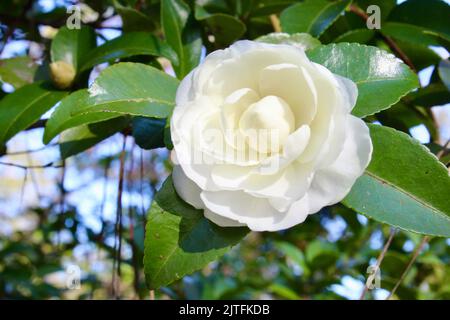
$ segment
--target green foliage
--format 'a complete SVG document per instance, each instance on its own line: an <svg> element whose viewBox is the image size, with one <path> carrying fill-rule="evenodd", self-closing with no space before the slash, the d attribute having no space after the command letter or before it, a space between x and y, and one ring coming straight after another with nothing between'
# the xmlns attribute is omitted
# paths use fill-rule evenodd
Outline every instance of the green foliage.
<svg viewBox="0 0 450 320"><path fill-rule="evenodd" d="M346 1L341 0L333 2L325 0L305 0L304 2L296 4L284 10L281 15L281 24L283 32L292 33L305 32L310 34L315 37L319 37L339 16L345 9L349 5L350 1L344 0Z"/></svg>
<svg viewBox="0 0 450 320"><path fill-rule="evenodd" d="M59 91L51 87L50 83L44 82L36 82L22 87L0 100L0 118L2 122L2 126L0 126L0 145L5 144L8 140L21 131L27 128L38 120L46 112L68 93L64 91Z"/></svg>
<svg viewBox="0 0 450 320"><path fill-rule="evenodd" d="M402 97L414 89L419 85L417 76L405 65L395 57L378 48L356 44L344 43L318 47L308 52L309 57L315 62L323 65L333 72L354 81L358 87L358 99L356 105L353 110L353 114L360 117L364 117L370 115L387 108L397 102Z"/></svg>
<svg viewBox="0 0 450 320"><path fill-rule="evenodd" d="M358 180L343 203L355 210L377 220L409 231L438 236L450 237L450 201L448 195L450 191L450 178L446 167L441 164L423 145L404 134L389 128L375 125L370 125L372 139L374 148L372 160L363 177Z"/></svg>
<svg viewBox="0 0 450 320"><path fill-rule="evenodd" d="M232 246L237 244L249 231L245 228L221 228L204 217L201 211L193 208L178 197L173 186L172 180L169 176L156 196L155 201L150 211L146 228L145 252L144 261L146 278L149 289L155 289L172 282L203 267L208 263L215 260L229 250Z"/></svg>
<svg viewBox="0 0 450 320"><path fill-rule="evenodd" d="M23 0L0 3L0 77L0 164L2 185L0 203L0 298L73 298L74 294L48 282L49 275L63 270L77 248L88 246L107 267L98 274L88 271L77 298L110 298L110 265L118 265L127 291L122 293L126 298L146 297L149 289L157 289L157 297L195 299L239 299L262 298L297 299L344 299L336 288L343 285L345 276L364 284L369 262L378 256L380 249L375 240L385 241L391 227L399 229L381 266L383 289L392 290L410 259L412 248L420 243L422 235L434 236L394 295L401 299L450 299L450 247L445 237L450 237L450 180L448 172L450 153L443 121L439 117L450 101L449 60L443 58L450 48L449 5L441 0L407 0L398 5L396 0L265 0L243 1L236 0L84 1L98 17L77 29L68 29L66 8L58 5L48 12ZM167 151L155 148L171 148L170 121L179 81L200 63L202 54L225 48L240 39L292 45L304 50L311 60L357 83L359 94L353 113L368 123L374 147L372 162L344 200L309 217L306 222L283 232L250 234L246 228L221 228L206 219L201 212L182 201L173 188ZM93 230L73 205L83 207L69 196L77 192L72 183L64 183L65 167L54 189L36 179L36 172L27 169L19 182L11 180L8 162L25 169L27 164L69 159L67 170L81 179L84 171L96 178L104 174L105 193L102 202L91 207L87 219L95 220L102 230ZM40 134L48 148L56 136L59 159L47 154L25 161L10 139L17 135L34 146L38 142L29 140ZM124 198L120 226L103 215L105 208L115 208L119 201L108 196L108 179L123 182ZM364 15L369 4L381 7L381 30L368 30ZM423 126L430 136L430 143L424 145L410 137L413 128ZM24 230L16 230L17 222L4 222L14 215L38 222ZM117 37L110 39L109 26L111 13L121 18ZM434 68L430 82L420 86L417 73L428 67ZM111 239L117 241L118 231L128 254L117 260L117 247L111 245ZM29 204L29 180L37 190L32 209ZM123 153L115 150L117 136L126 136ZM10 190L22 183L20 200L11 198ZM19 202L23 203L18 214L10 206ZM58 28L54 36L47 26ZM26 43L23 50L10 49ZM150 209L146 215L146 206L154 199ZM48 121L46 114L54 109ZM167 175L167 181L156 191Z"/></svg>
<svg viewBox="0 0 450 320"><path fill-rule="evenodd" d="M166 0L161 0L161 21L163 30L168 44L174 49L178 56L178 61L173 61L175 70L178 78L183 78L192 69L197 66L200 60L201 49L202 43L199 31L197 27L193 25L191 11L188 5L181 0L176 0L172 1Z"/></svg>
<svg viewBox="0 0 450 320"><path fill-rule="evenodd" d="M111 61L113 62L117 59L121 59L139 55L147 55L161 57L165 57L172 61L177 62L177 57L173 50L165 43L150 33L142 32L133 32L131 33L127 33L104 44L89 52L89 55L81 67L82 71L102 63Z"/></svg>
<svg viewBox="0 0 450 320"><path fill-rule="evenodd" d="M162 118L169 116L174 105L174 99L178 81L164 73L152 67L133 63L121 63L105 69L88 90L84 89L76 92L64 99L52 115L47 123L43 142L48 143L58 134L67 129L77 126L99 122L123 115L145 116L149 117Z"/></svg>
<svg viewBox="0 0 450 320"><path fill-rule="evenodd" d="M54 62L63 61L73 66L74 70L79 70L88 56L88 54L96 45L95 33L93 29L84 25L82 28L73 30L63 27L59 30L52 42L51 47L51 61Z"/></svg>

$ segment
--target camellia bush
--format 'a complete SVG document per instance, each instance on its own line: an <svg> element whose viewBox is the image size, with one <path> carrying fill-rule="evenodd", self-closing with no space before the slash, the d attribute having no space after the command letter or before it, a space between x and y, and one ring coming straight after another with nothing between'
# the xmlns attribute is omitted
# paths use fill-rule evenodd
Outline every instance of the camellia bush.
<svg viewBox="0 0 450 320"><path fill-rule="evenodd" d="M339 297L334 288L346 275L362 282L361 298L369 296L368 265L378 276L381 269L381 286L389 297L444 299L450 297L449 277L450 195L448 122L441 121L450 100L449 46L450 42L450 5L440 0L407 0L399 4L394 0L223 1L219 0L110 0L55 3L50 11L33 1L2 1L0 8L2 51L13 41L27 41L25 54L0 59L0 79L3 84L0 103L0 142L2 158L10 156L15 136L40 129L43 144L59 148L60 161L45 162L39 169L66 168L111 137L122 136L123 149L107 162L118 161L116 219L98 234L86 231L91 242L103 248L113 261L111 295L120 298L121 263L132 266L136 296L143 298L149 293L177 298L265 298L255 291L286 299ZM164 173L157 174L152 192L139 195L152 202L146 214L139 218L140 229L124 216L122 196L127 186L142 184L145 177L124 177L133 150L126 149L127 139L142 150L169 149L170 160L157 160L165 165ZM33 273L12 282L14 264L6 264L19 245L29 240L22 235L16 243L7 237L0 239L0 296L26 295L19 287L39 276ZM326 226L331 219L343 221L345 231L335 238ZM410 135L419 125L430 139L426 142ZM33 167L0 159L3 168L14 166L31 171ZM76 215L76 204L63 210L58 219ZM375 250L367 244L378 234L382 241ZM58 294L32 291L31 297L50 297ZM116 241L113 246L103 242L108 232ZM123 258L123 248L132 250L132 258ZM62 183L59 187L62 195L69 193ZM60 222L56 234L68 224ZM142 271L147 288L139 280ZM54 239L44 237L54 247ZM61 266L57 256L53 265Z"/></svg>

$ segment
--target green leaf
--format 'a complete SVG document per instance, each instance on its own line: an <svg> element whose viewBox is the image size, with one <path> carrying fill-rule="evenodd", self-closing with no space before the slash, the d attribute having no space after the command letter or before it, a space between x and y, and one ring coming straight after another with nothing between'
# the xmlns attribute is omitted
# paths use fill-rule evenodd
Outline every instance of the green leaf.
<svg viewBox="0 0 450 320"><path fill-rule="evenodd" d="M333 42L339 43L340 42L355 42L363 44L368 42L373 38L375 34L375 30L363 29L354 29L349 31L342 34L333 40Z"/></svg>
<svg viewBox="0 0 450 320"><path fill-rule="evenodd" d="M27 128L39 119L46 112L67 94L67 92L55 90L48 82L37 82L32 84L26 85L7 95L0 101L0 145L5 143L16 134Z"/></svg>
<svg viewBox="0 0 450 320"><path fill-rule="evenodd" d="M165 57L172 61L177 61L176 53L166 44L150 33L142 32L133 32L124 34L112 40L107 42L91 51L81 67L82 71L88 69L98 64L106 62L138 55L143 55L160 56Z"/></svg>
<svg viewBox="0 0 450 320"><path fill-rule="evenodd" d="M407 96L405 98L409 103L425 107L431 107L435 106L444 105L450 102L450 93L446 86L441 83L432 83L426 87L420 88L416 91L411 93Z"/></svg>
<svg viewBox="0 0 450 320"><path fill-rule="evenodd" d="M88 53L96 46L96 36L94 30L87 26L83 26L79 29L69 29L65 27L61 27L51 43L51 61L54 62L63 61L71 65L75 70L79 70L79 69L83 63L84 59L88 57Z"/></svg>
<svg viewBox="0 0 450 320"><path fill-rule="evenodd" d="M371 162L364 175L358 179L351 191L343 201L345 205L356 211L376 220L409 231L436 236L450 237L450 178L447 170L428 149L407 135L390 128L376 125L369 124L374 149Z"/></svg>
<svg viewBox="0 0 450 320"><path fill-rule="evenodd" d="M315 37L319 37L342 13L350 3L350 1L336 1L332 2L324 0L305 0L305 1L289 7L282 12L280 19L282 30L288 33L293 33L304 32L309 33Z"/></svg>
<svg viewBox="0 0 450 320"><path fill-rule="evenodd" d="M117 12L121 17L123 24L123 31L128 33L129 32L146 31L151 32L156 28L156 24L152 19L141 12L133 8L127 7L121 5L116 1L114 1L114 7Z"/></svg>
<svg viewBox="0 0 450 320"><path fill-rule="evenodd" d="M358 100L352 113L356 116L363 117L370 115L387 108L397 102L400 98L419 86L417 75L392 54L378 48L354 43L340 43L320 46L312 50L307 53L311 60L324 66L334 73L350 79L354 81L358 87Z"/></svg>
<svg viewBox="0 0 450 320"><path fill-rule="evenodd" d="M137 145L143 149L148 150L163 147L165 146L164 141L164 134L166 123L165 119L159 119L139 117L135 117L132 121L132 135L134 138Z"/></svg>
<svg viewBox="0 0 450 320"><path fill-rule="evenodd" d="M193 25L191 11L188 5L183 0L161 0L161 17L163 30L168 44L174 49L178 56L178 61L172 61L177 76L181 79L190 72L193 68L197 66L200 61L202 43L199 29Z"/></svg>
<svg viewBox="0 0 450 320"><path fill-rule="evenodd" d="M82 152L88 149L116 133L124 129L127 125L129 121L126 117L120 117L93 124L75 127L65 131L62 133L58 142L62 160Z"/></svg>
<svg viewBox="0 0 450 320"><path fill-rule="evenodd" d="M425 1L421 0L410 0L402 3L394 8L389 16L389 21L403 23L419 27L427 31L440 35L448 40L450 39L450 26L448 22L448 19L450 15L450 6L443 1L437 0L429 0Z"/></svg>
<svg viewBox="0 0 450 320"><path fill-rule="evenodd" d="M149 212L146 230L144 264L144 268L147 284L150 289L156 289L179 279L185 275L200 269L224 254L240 241L248 232L248 228L225 228L217 226L204 217L203 212L192 207L179 198L174 189L171 176L164 183L161 189L156 195L155 200Z"/></svg>
<svg viewBox="0 0 450 320"><path fill-rule="evenodd" d="M204 21L206 24L209 31L213 34L215 38L214 42L217 47L224 47L229 45L237 40L243 36L246 30L245 24L231 15L222 13L210 13L206 11L203 7L197 5L195 9L195 18L199 21Z"/></svg>
<svg viewBox="0 0 450 320"><path fill-rule="evenodd" d="M439 63L438 70L439 76L449 91L450 91L450 61L448 60L443 60Z"/></svg>
<svg viewBox="0 0 450 320"><path fill-rule="evenodd" d="M123 115L143 116L157 118L165 118L170 115L175 103L175 95L178 84L178 80L152 67L137 63L118 63L104 70L96 79L88 90L80 90L65 98L48 120L44 134L44 143L48 143L57 135L63 131L76 126L99 122Z"/></svg>
<svg viewBox="0 0 450 320"><path fill-rule="evenodd" d="M296 47L300 48L305 51L315 48L321 44L319 40L306 33L296 33L292 34L282 33L278 33L274 32L276 33L271 33L260 37L256 39L256 41L274 44L285 44L292 45Z"/></svg>
<svg viewBox="0 0 450 320"><path fill-rule="evenodd" d="M27 84L32 83L36 72L39 66L28 56L23 56L0 60L0 82L8 83L17 89Z"/></svg>
<svg viewBox="0 0 450 320"><path fill-rule="evenodd" d="M381 32L386 35L402 41L408 42L412 43L416 45L426 46L435 45L440 46L440 42L438 36L438 34L425 29L422 27L415 25L397 22L386 22L381 25Z"/></svg>

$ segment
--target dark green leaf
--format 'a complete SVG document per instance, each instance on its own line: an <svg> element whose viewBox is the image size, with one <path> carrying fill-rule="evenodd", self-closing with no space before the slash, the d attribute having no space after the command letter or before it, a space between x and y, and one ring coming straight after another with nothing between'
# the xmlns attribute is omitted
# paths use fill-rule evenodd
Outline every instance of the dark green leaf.
<svg viewBox="0 0 450 320"><path fill-rule="evenodd" d="M55 90L49 83L37 82L32 84L26 85L7 95L0 101L0 145L5 143L16 134L30 126L67 94L67 92Z"/></svg>
<svg viewBox="0 0 450 320"><path fill-rule="evenodd" d="M249 231L245 228L225 228L219 227L204 217L202 211L193 208L178 197L174 189L171 176L165 182L156 197L148 216L146 231L145 245L144 268L147 284L150 289L156 289L179 279L185 275L200 269L224 254L240 241Z"/></svg>
<svg viewBox="0 0 450 320"><path fill-rule="evenodd" d="M393 55L375 47L356 44L340 43L321 46L308 52L308 55L313 61L323 65L333 72L337 74L353 80L358 87L358 99L353 114L361 118L387 108L398 101L401 97L419 86L417 75L412 72L409 68Z"/></svg>
<svg viewBox="0 0 450 320"><path fill-rule="evenodd" d="M439 76L442 81L446 86L449 91L450 89L450 61L448 60L443 60L439 63L438 70Z"/></svg>
<svg viewBox="0 0 450 320"><path fill-rule="evenodd" d="M44 135L44 143L48 143L59 133L69 128L85 124L95 123L123 115L143 116L157 118L165 118L170 115L174 106L175 95L178 84L178 80L152 67L136 63L118 63L104 70L88 90L81 90L74 93L62 101L47 123Z"/></svg>
<svg viewBox="0 0 450 320"><path fill-rule="evenodd" d="M124 117L121 117L97 123L75 127L65 131L62 133L58 142L61 155L61 158L64 159L82 152L88 149L116 133L124 129L127 125L129 121Z"/></svg>
<svg viewBox="0 0 450 320"><path fill-rule="evenodd" d="M246 31L246 27L244 23L232 16L227 14L221 13L211 13L207 12L204 8L200 6L196 6L195 13L195 18L200 21L204 21L207 25L208 29L214 36L214 42L217 47L223 47L229 45L240 38Z"/></svg>
<svg viewBox="0 0 450 320"><path fill-rule="evenodd" d="M123 31L126 32L151 31L153 31L156 27L155 22L147 16L141 12L133 8L122 6L115 1L115 8L121 17L123 24Z"/></svg>
<svg viewBox="0 0 450 320"><path fill-rule="evenodd" d="M125 33L119 37L107 42L91 51L88 57L83 64L81 68L83 70L88 69L98 64L113 60L125 58L138 55L143 55L160 56L165 57L172 61L177 61L176 53L166 44L150 33L142 32Z"/></svg>
<svg viewBox="0 0 450 320"><path fill-rule="evenodd" d="M305 0L305 1L289 7L282 12L280 19L282 30L288 33L298 33L304 32L309 33L317 38L337 19L350 3L350 1L336 1L332 2L324 0Z"/></svg>
<svg viewBox="0 0 450 320"><path fill-rule="evenodd" d="M132 121L132 134L134 138L137 145L143 149L153 149L163 147L165 146L164 141L164 133L166 122L164 119L158 119L139 117L135 117Z"/></svg>
<svg viewBox="0 0 450 320"><path fill-rule="evenodd" d="M348 196L342 201L345 205L378 221L406 230L429 235L450 237L450 180L447 168L440 163L435 156L417 141L405 134L389 128L376 125L369 125L374 149L371 162L364 175L358 179Z"/></svg>
<svg viewBox="0 0 450 320"><path fill-rule="evenodd" d="M445 38L450 39L450 26L448 22L450 15L450 6L443 1L437 0L429 0L425 1L421 0L410 0L402 3L394 8L389 16L389 21L393 21L407 24L419 27L423 30L427 30L439 34Z"/></svg>
<svg viewBox="0 0 450 320"><path fill-rule="evenodd" d="M161 0L161 13L162 25L167 43L174 49L178 56L178 61L172 61L176 74L180 79L189 73L190 70L197 66L200 61L200 59L202 44L200 33L197 27L193 25L193 21L190 8L183 0Z"/></svg>
<svg viewBox="0 0 450 320"><path fill-rule="evenodd" d="M425 107L431 107L440 105L444 105L450 102L450 93L448 89L444 85L440 83L432 83L426 87L417 89L419 90L413 92L406 97L405 98L408 102L413 104Z"/></svg>

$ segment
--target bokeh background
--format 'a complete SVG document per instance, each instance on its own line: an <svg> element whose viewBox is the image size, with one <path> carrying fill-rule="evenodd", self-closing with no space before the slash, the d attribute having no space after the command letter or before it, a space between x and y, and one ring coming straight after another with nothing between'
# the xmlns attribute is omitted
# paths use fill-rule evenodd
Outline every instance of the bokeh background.
<svg viewBox="0 0 450 320"><path fill-rule="evenodd" d="M120 155L124 139L121 134L116 134L85 152L65 160L62 167L39 168L47 163L61 163L57 141L47 146L42 144L43 127L20 133L8 142L6 154L0 157L0 299L112 299L111 291L114 257L116 209ZM146 289L142 266L145 219L153 195L170 172L169 152L165 149L145 150L138 147L132 137L127 137L126 143L123 203L124 209L121 259L120 299L287 299L358 299L366 282L368 266L374 263L390 232L389 227L370 220L342 206L327 208L308 218L307 222L289 230L272 233L252 233L228 254L204 269L154 293ZM67 17L66 8L74 4L82 4L84 23L96 26L98 44L119 36L123 28L123 16L116 10L115 1L2 0L0 4L0 59L29 55L37 64L42 64L48 54L48 43ZM430 240L397 291L395 299L450 299L450 243L448 239L435 238ZM414 250L421 240L421 236L399 230L381 266L381 288L369 291L367 298L385 299L408 263ZM423 143L446 143L450 137L450 104L431 107L436 122L435 133L425 123L415 122L405 130ZM150 15L158 6L158 1L122 1L122 4ZM81 286L75 289L67 288L68 268L80 267ZM419 73L422 86L426 86L435 72L435 66L424 64ZM440 47L425 48L439 59L448 59L448 52ZM0 97L15 89L9 82L1 81ZM91 82L106 65L99 65L90 75ZM277 1L281 10L293 1ZM167 72L172 73L169 63L161 61ZM266 16L262 22L270 29L271 25Z"/></svg>

